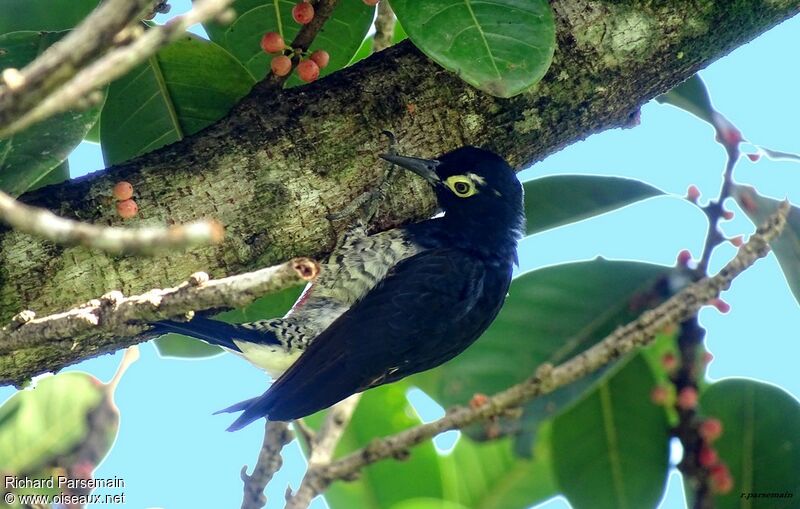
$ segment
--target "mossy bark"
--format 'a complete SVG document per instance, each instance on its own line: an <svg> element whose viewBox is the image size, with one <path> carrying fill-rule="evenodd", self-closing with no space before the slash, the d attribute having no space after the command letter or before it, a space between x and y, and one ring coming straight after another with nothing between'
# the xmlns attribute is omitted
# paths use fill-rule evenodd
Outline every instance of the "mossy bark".
<svg viewBox="0 0 800 509"><path fill-rule="evenodd" d="M112 184L123 179L133 184L140 213L133 225L181 222L212 216L226 225L226 237L223 245L150 257L117 257L79 247L61 247L14 231L0 230L0 319L4 322L20 310L31 309L41 316L69 308L114 289L129 294L175 284L199 269L218 277L277 263L293 256L323 257L332 247L338 234L326 215L343 209L353 198L373 185L382 169L375 156L386 148L381 130L390 129L399 137L399 152L429 157L468 143L493 149L521 168L597 131L636 124L639 105L681 82L706 65L799 11L800 0L762 0L657 2L650 0L553 0L557 23L558 51L545 79L531 90L511 99L499 99L483 94L436 65L406 41L316 83L278 93L258 85L225 118L196 135L107 170L23 196L24 201L49 208L59 214L99 224L119 224L111 198ZM46 348L28 349L0 357L0 383L16 382L136 340L104 338L102 347L72 349L69 340ZM376 219L375 228L382 229L428 216L434 209L433 199L422 180L403 174L392 188Z"/></svg>

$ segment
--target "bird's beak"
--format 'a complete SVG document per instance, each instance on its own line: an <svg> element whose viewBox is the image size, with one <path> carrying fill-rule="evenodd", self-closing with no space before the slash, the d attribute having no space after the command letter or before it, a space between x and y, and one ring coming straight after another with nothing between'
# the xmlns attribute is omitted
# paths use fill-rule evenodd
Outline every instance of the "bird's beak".
<svg viewBox="0 0 800 509"><path fill-rule="evenodd" d="M432 185L438 184L441 181L435 171L440 162L436 160L431 160L413 157L402 156L390 154L383 154L379 156L388 161L414 173L422 177Z"/></svg>

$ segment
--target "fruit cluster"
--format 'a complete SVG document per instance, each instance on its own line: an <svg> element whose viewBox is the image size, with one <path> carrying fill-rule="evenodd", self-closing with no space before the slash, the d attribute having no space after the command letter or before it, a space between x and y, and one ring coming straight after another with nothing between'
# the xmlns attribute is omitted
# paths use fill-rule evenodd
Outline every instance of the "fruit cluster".
<svg viewBox="0 0 800 509"><path fill-rule="evenodd" d="M129 219L135 216L138 211L138 207L136 203L132 198L133 194L133 187L129 182L121 181L115 184L112 191L114 198L118 201L116 207L117 213L124 219Z"/></svg>
<svg viewBox="0 0 800 509"><path fill-rule="evenodd" d="M328 65L330 56L326 50L316 50L310 53L297 48L287 46L281 34L277 32L268 32L263 35L260 45L264 52L274 55L270 64L271 70L274 75L281 77L286 76L291 73L293 66L292 58L297 57L299 61L296 67L296 71L299 78L307 83L314 81L319 77L320 71ZM309 0L301 0L292 9L292 16L294 21L302 25L307 25L314 19L315 13L314 7ZM380 0L362 0L366 5L375 6Z"/></svg>

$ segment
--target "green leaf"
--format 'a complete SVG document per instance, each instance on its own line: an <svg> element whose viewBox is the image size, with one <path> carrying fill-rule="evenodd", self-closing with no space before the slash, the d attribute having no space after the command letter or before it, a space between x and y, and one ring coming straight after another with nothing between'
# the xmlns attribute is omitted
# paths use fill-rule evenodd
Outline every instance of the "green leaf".
<svg viewBox="0 0 800 509"><path fill-rule="evenodd" d="M34 186L29 189L30 191L38 189L45 186L58 184L70 179L69 160L64 160L63 162L54 168L40 179Z"/></svg>
<svg viewBox="0 0 800 509"><path fill-rule="evenodd" d="M524 183L525 211L527 222L525 233L529 235L604 213L644 199L663 194L660 190L637 180L614 177L606 177L583 175L566 175L540 178Z"/></svg>
<svg viewBox="0 0 800 509"><path fill-rule="evenodd" d="M103 397L102 386L97 385L92 377L84 373L71 372L41 379L33 390L18 391L0 407L0 463L5 471L22 473L46 466L50 461L71 451L89 431L87 415L101 404Z"/></svg>
<svg viewBox="0 0 800 509"><path fill-rule="evenodd" d="M2 5L3 11L8 14L0 17L0 34L18 31L60 31L73 28L97 6L100 0L3 0Z"/></svg>
<svg viewBox="0 0 800 509"><path fill-rule="evenodd" d="M409 459L401 463L390 461L379 462L365 468L356 482L334 483L324 495L331 509L382 509L389 508L406 500L419 497L442 498L442 474L439 463L440 459L431 441L427 441L413 448ZM337 448L338 457L364 446L377 437L389 435L419 424L419 419L405 397L409 386L406 380L364 392L350 423ZM318 413L309 421L320 423L322 413Z"/></svg>
<svg viewBox="0 0 800 509"><path fill-rule="evenodd" d="M56 115L8 138L0 140L0 188L8 193L16 196L32 188L42 186L41 181L51 174L53 170L61 164L81 141L99 116L101 106L95 106L83 111L71 111ZM10 67L19 68L36 58L41 52L64 36L67 32L38 32L24 31L0 35L0 68Z"/></svg>
<svg viewBox="0 0 800 509"><path fill-rule="evenodd" d="M696 74L666 93L656 97L656 101L663 104L669 104L682 109L713 125L714 121L713 117L716 112L712 105L708 91L705 84L698 74Z"/></svg>
<svg viewBox="0 0 800 509"><path fill-rule="evenodd" d="M292 306L302 292L303 286L298 286L283 290L279 292L265 295L244 308L225 312L218 314L213 318L230 323L238 323L249 322L283 316ZM209 344L197 339L178 334L167 334L154 340L154 344L162 357L182 358L202 358L214 356L224 351L220 347Z"/></svg>
<svg viewBox="0 0 800 509"><path fill-rule="evenodd" d="M202 129L225 115L252 87L255 79L227 51L213 43L192 35L187 35L160 50L144 63L110 85L107 99L101 118L100 132L104 157L107 164L115 164L181 139Z"/></svg>
<svg viewBox="0 0 800 509"><path fill-rule="evenodd" d="M423 389L444 407L467 403L475 393L492 394L524 380L543 362L560 363L596 343L617 327L637 317L642 311L659 303L662 297L656 289L671 268L635 262L597 260L559 265L524 273L513 280L504 306L495 321L479 340L456 359L436 369L413 377L411 382ZM576 399L585 391L585 387L578 391L566 387L545 403L531 403L548 406L549 412L530 412L531 418L522 420L527 430L535 430L539 422Z"/></svg>
<svg viewBox="0 0 800 509"><path fill-rule="evenodd" d="M230 51L251 73L259 81L268 73L272 56L264 53L260 46L260 41L264 33L274 31L282 35L286 44L290 44L301 27L292 18L291 11L297 1L281 0L238 0L232 6L239 15L230 25L226 26L211 22L204 25L210 39ZM324 49L330 54L329 66L321 70L320 76L325 76L347 65L358 50L370 27L374 16L375 8L366 5L362 2L350 0L338 3L330 19L326 22L325 27L315 39L309 50ZM294 76L286 83L291 86L303 83Z"/></svg>
<svg viewBox="0 0 800 509"><path fill-rule="evenodd" d="M445 487L445 500L459 503L466 507L488 509L524 509L559 494L551 466L550 425L546 422L541 428L535 448L529 451L524 459L515 454L513 442L509 437L484 443L477 443L461 438L452 453L440 459Z"/></svg>
<svg viewBox="0 0 800 509"><path fill-rule="evenodd" d="M705 415L720 419L723 424L723 433L714 445L721 461L728 465L735 485L729 494L716 496L716 508L721 509L745 508L749 509L797 507L789 498L742 498L740 494L757 493L793 493L796 498L800 491L800 402L778 387L748 379L728 379L710 385L702 394L700 405Z"/></svg>
<svg viewBox="0 0 800 509"><path fill-rule="evenodd" d="M413 43L427 55L445 68L456 73L468 83L494 96L509 98L524 91L539 81L550 66L555 48L555 28L553 12L547 0L494 0L490 2L470 0L392 0L392 7Z"/></svg>
<svg viewBox="0 0 800 509"><path fill-rule="evenodd" d="M792 205L786 227L780 236L769 243L776 256L786 278L787 282L797 301L800 302L800 209ZM779 201L767 198L760 195L750 186L735 185L731 192L739 205L745 212L754 224L758 226L764 223L769 216L775 212L779 205Z"/></svg>
<svg viewBox="0 0 800 509"><path fill-rule="evenodd" d="M405 500L391 507L390 509L469 509L469 507L453 502L432 498L414 498Z"/></svg>
<svg viewBox="0 0 800 509"><path fill-rule="evenodd" d="M555 419L553 425L552 448L554 452L553 465L558 484L575 509L636 509L655 508L661 498L668 474L669 428L663 407L653 405L648 395L655 382L649 364L638 354L615 374L609 377L584 399Z"/></svg>

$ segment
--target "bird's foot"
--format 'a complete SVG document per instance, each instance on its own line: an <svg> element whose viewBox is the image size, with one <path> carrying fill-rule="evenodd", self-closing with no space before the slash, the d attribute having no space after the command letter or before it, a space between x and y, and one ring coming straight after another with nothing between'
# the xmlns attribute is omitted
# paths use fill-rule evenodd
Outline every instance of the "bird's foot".
<svg viewBox="0 0 800 509"><path fill-rule="evenodd" d="M394 175L394 164L387 161L385 164L387 165L386 170L379 180L377 184L372 190L362 193L358 196L340 212L328 215L328 220L336 222L347 220L355 225L347 230L365 231L367 226L375 215L381 202L385 197L387 193ZM381 132L389 138L389 145L387 153L392 154L396 154L396 137L391 131L385 130ZM346 230L345 238L348 232Z"/></svg>

